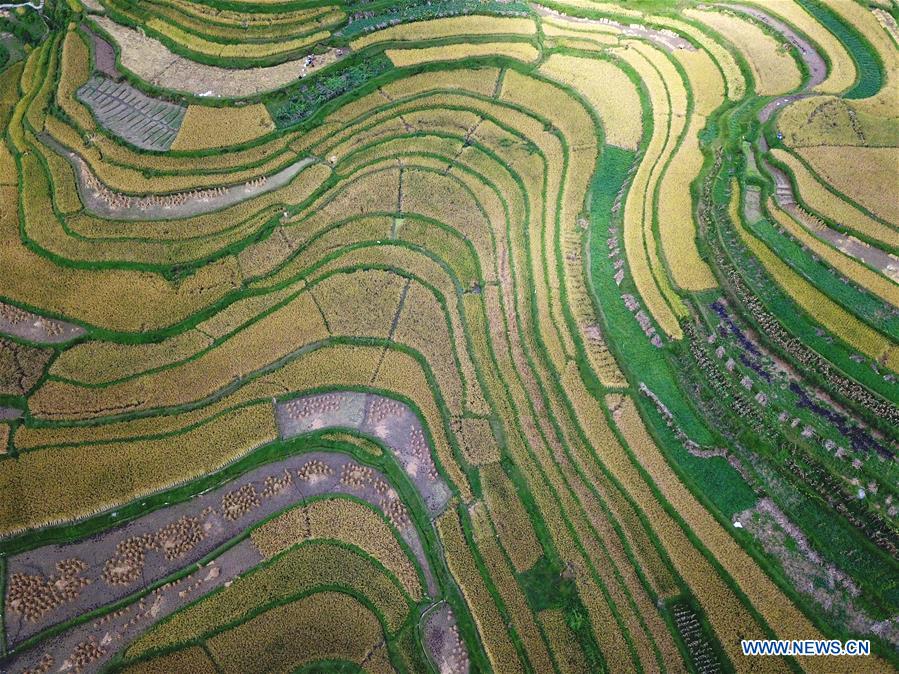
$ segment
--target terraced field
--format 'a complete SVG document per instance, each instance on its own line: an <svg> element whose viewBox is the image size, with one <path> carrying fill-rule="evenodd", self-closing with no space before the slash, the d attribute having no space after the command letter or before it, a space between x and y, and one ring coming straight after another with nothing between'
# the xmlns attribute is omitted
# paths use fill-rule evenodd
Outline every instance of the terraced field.
<svg viewBox="0 0 899 674"><path fill-rule="evenodd" d="M45 0L0 10L0 672L498 672L885 672L899 669L899 213L899 56L896 3L862 0L693 1L495 0ZM745 655L740 643L755 639L867 641L868 656Z"/></svg>

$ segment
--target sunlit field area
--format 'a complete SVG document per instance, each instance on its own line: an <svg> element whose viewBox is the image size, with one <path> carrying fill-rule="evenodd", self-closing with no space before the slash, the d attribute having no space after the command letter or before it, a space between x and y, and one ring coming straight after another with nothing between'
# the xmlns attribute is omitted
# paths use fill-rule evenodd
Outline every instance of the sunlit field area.
<svg viewBox="0 0 899 674"><path fill-rule="evenodd" d="M0 671L8 674L507 673L886 673L899 669L899 4L892 0L34 0L0 5ZM746 655L745 639L867 641L868 655Z"/></svg>

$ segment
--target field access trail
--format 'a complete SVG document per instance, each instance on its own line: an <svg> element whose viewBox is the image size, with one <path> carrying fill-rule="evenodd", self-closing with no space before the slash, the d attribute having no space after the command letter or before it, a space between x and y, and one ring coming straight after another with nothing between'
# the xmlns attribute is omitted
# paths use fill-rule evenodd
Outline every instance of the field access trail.
<svg viewBox="0 0 899 674"><path fill-rule="evenodd" d="M668 51L679 49L690 51L696 51L695 47L687 40L670 30L661 30L637 24L626 24L610 19L595 19L566 15L539 4L534 6L538 14L549 17L562 18L567 22L576 24L593 25L619 30L622 34L631 37L646 39L657 44Z"/></svg>
<svg viewBox="0 0 899 674"><path fill-rule="evenodd" d="M288 184L305 168L317 162L316 158L304 157L273 174L262 179L254 179L241 184L165 195L137 197L119 193L106 187L93 173L85 161L76 153L59 146L59 152L69 160L75 170L79 194L88 212L103 218L133 221L151 221L186 218L218 211L281 188ZM52 138L46 137L42 141L52 146L58 145Z"/></svg>
<svg viewBox="0 0 899 674"><path fill-rule="evenodd" d="M855 239L816 220L814 222L798 207L791 180L783 170L763 159L763 167L775 181L775 199L778 205L814 235L825 240L839 250L887 275L890 269L895 267L895 260L887 253L877 247L867 246ZM758 113L757 118L764 126L775 113L794 101L814 95L812 90L823 82L827 75L827 64L817 49L787 25L756 8L735 4L723 4L722 6L748 14L783 35L798 51L810 73L809 79L800 92L776 98L765 105ZM761 133L758 140L759 151L765 154L769 149L765 134ZM746 213L747 217L754 215L754 211ZM761 217L761 203L757 214Z"/></svg>
<svg viewBox="0 0 899 674"><path fill-rule="evenodd" d="M200 597L225 586L266 559L247 533L273 517L328 495L343 495L364 501L392 522L424 575L426 596L437 597L440 591L421 538L389 476L338 452L312 451L265 464L189 500L163 507L131 522L79 541L41 546L8 558L8 573L52 577L60 564L84 566L76 575L80 588L70 601L45 611L37 620L24 620L21 606L12 606L7 594L5 615L7 640L12 648L56 625L63 629L38 648L29 649L7 662L14 671L37 666L47 652L59 663L67 661L79 644L92 640L104 647L116 643L97 666L154 623ZM353 392L332 392L298 397L276 405L282 439L331 429L354 430L380 439L402 467L421 496L431 518L445 511L451 492L433 468L419 417L403 403L379 395ZM100 620L76 620L80 617L120 602L126 606ZM451 613L428 627L450 630L455 623ZM137 561L128 551L149 541ZM440 644L453 642L432 635L429 639L439 651Z"/></svg>

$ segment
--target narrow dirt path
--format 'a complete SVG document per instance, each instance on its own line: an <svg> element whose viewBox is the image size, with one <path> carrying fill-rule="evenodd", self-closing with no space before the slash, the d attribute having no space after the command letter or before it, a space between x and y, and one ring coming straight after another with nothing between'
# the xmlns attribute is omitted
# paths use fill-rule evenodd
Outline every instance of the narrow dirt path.
<svg viewBox="0 0 899 674"><path fill-rule="evenodd" d="M147 596L104 618L75 625L37 646L0 663L0 671L17 671L36 666L46 654L52 657L57 667L69 659L80 643L93 642L103 651L83 672L96 671L123 646L156 621L239 576L263 560L251 540L242 541L203 566L196 563L267 517L317 495L347 494L370 503L392 521L424 573L426 595L437 598L440 590L422 541L396 489L386 475L337 452L312 452L289 457L260 467L186 501L161 508L131 522L81 540L59 545L49 544L8 558L7 577L20 573L49 579L60 574L57 564L68 561L77 571L70 579L76 588L69 600L42 613L36 620L28 621L4 597L7 637L11 647L55 625L126 598L183 571L193 571L180 581L160 585ZM431 519L444 511L453 493L435 470L421 421L412 409L400 402L374 393L334 392L304 396L275 405L280 437L289 438L330 428L353 429L382 440L419 492ZM165 538L136 558L122 555L138 543L161 535ZM166 555L174 540L181 554Z"/></svg>
<svg viewBox="0 0 899 674"><path fill-rule="evenodd" d="M878 248L867 245L855 238L825 225L799 207L789 178L785 172L762 159L762 167L775 181L775 200L778 205L813 235L825 241L847 255L875 269L899 283L899 261ZM759 120L763 125L778 111L794 101L814 95L811 90L825 80L827 73L826 62L816 48L787 25L756 8L734 4L722 4L721 6L750 15L785 37L798 51L809 70L811 76L802 91L774 99L762 108L758 115ZM765 153L770 149L763 134L759 136L758 145L761 152ZM760 212L760 203L752 212Z"/></svg>
<svg viewBox="0 0 899 674"><path fill-rule="evenodd" d="M657 44L668 51L683 49L689 51L697 50L690 42L671 30L651 28L637 23L626 24L610 19L594 19L567 15L536 3L533 7L539 15L556 18L567 23L591 25L617 31L627 36L647 39Z"/></svg>
<svg viewBox="0 0 899 674"><path fill-rule="evenodd" d="M44 317L32 312L21 309L13 305L0 302L0 333L23 339L36 344L61 344L77 338L86 333L84 328L67 322Z"/></svg>
<svg viewBox="0 0 899 674"><path fill-rule="evenodd" d="M78 154L66 148L46 134L39 134L39 139L69 161L75 170L78 192L86 211L94 215L104 218L131 221L154 221L192 217L224 209L242 202L265 194L285 186L305 168L319 160L314 157L305 157L269 176L262 176L246 182L230 186L201 189L162 195L134 196L112 190L99 180L82 157Z"/></svg>
<svg viewBox="0 0 899 674"><path fill-rule="evenodd" d="M824 81L827 75L827 65L825 60L813 45L782 21L769 15L758 8L736 4L722 3L718 5L750 16L780 34L794 47L798 50L810 73L810 80L805 88L806 90L816 87Z"/></svg>

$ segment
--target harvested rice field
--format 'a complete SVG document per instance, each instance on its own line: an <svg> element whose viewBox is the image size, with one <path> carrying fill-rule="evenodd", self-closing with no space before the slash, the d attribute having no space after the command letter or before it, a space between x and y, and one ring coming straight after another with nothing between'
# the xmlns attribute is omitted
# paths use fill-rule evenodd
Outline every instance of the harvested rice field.
<svg viewBox="0 0 899 674"><path fill-rule="evenodd" d="M3 674L592 673L899 672L899 55L896 4L881 0L552 0L43 0L0 4L0 670Z"/></svg>

